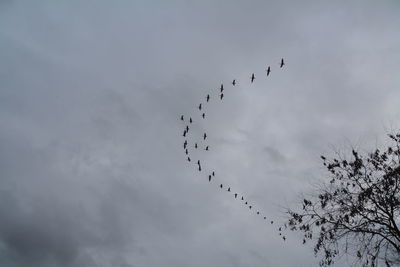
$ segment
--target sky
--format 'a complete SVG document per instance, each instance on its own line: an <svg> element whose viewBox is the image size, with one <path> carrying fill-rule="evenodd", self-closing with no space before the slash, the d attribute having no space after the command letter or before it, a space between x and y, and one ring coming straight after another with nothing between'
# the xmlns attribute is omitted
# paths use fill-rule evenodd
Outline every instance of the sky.
<svg viewBox="0 0 400 267"><path fill-rule="evenodd" d="M151 266L219 266L318 266L311 245L302 246L300 234L286 233L286 243L278 234L277 227L285 221L285 207L295 207L303 192L309 192L314 184L328 177L319 158L323 154L329 156L353 146L364 151L386 144L385 134L400 129L400 21L398 1L151 1L28 1L2 0L0 7L0 265L12 267ZM193 162L188 163L184 154L182 131L186 124L179 119L182 114L194 118L188 136L190 146L206 132L210 151L190 149ZM275 224L269 224L232 196L233 191L242 195ZM218 88L222 82L225 88L223 101L218 100ZM347 266L351 258L342 257L335 266ZM206 119L202 119L196 107L203 102ZM221 183L232 187L231 194L217 187ZM217 172L212 184L207 181L210 170ZM198 172L195 159L201 159L203 171ZM279 63L282 56L287 64L280 70ZM266 66L272 66L270 77L265 74ZM250 83L250 74L255 72L256 82ZM210 103L205 103L206 94L211 94ZM229 83L234 79L238 80L235 88Z"/></svg>

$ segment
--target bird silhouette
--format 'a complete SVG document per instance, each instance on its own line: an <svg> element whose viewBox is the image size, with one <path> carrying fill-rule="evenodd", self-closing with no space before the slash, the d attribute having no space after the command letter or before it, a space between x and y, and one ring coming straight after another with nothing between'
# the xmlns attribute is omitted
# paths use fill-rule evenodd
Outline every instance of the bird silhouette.
<svg viewBox="0 0 400 267"><path fill-rule="evenodd" d="M236 80L235 78L232 82L232 85L235 86L236 84Z"/></svg>
<svg viewBox="0 0 400 267"><path fill-rule="evenodd" d="M221 94L222 93L224 89L223 84L221 84L220 89Z"/></svg>
<svg viewBox="0 0 400 267"><path fill-rule="evenodd" d="M185 149L185 154L188 155L188 149Z"/></svg>
<svg viewBox="0 0 400 267"><path fill-rule="evenodd" d="M264 220L266 220L266 217L264 217Z"/></svg>
<svg viewBox="0 0 400 267"><path fill-rule="evenodd" d="M257 213L258 216L260 214L258 210Z"/></svg>
<svg viewBox="0 0 400 267"><path fill-rule="evenodd" d="M245 205L249 204L247 203L249 202L245 202Z"/></svg>
<svg viewBox="0 0 400 267"><path fill-rule="evenodd" d="M269 223L273 224L275 222L272 221Z"/></svg>
<svg viewBox="0 0 400 267"><path fill-rule="evenodd" d="M210 174L208 178L209 182L211 181L211 177L212 177Z"/></svg>
<svg viewBox="0 0 400 267"><path fill-rule="evenodd" d="M234 194L235 196L236 199L238 194L237 193Z"/></svg>
<svg viewBox="0 0 400 267"><path fill-rule="evenodd" d="M223 186L224 185L220 184L220 188L223 188Z"/></svg>
<svg viewBox="0 0 400 267"><path fill-rule="evenodd" d="M198 159L197 164L200 165L200 160L199 161Z"/></svg>
<svg viewBox="0 0 400 267"><path fill-rule="evenodd" d="M204 120L205 116L205 113L202 113L202 117Z"/></svg>
<svg viewBox="0 0 400 267"><path fill-rule="evenodd" d="M200 103L198 108L199 108L200 111L202 108L202 104Z"/></svg>
<svg viewBox="0 0 400 267"><path fill-rule="evenodd" d="M187 144L187 140L185 140L184 145L184 149L186 149Z"/></svg>
<svg viewBox="0 0 400 267"><path fill-rule="evenodd" d="M183 135L183 137L186 137L186 132L187 134L186 130L184 130Z"/></svg>
<svg viewBox="0 0 400 267"><path fill-rule="evenodd" d="M209 146L206 146L205 150L208 151L209 151Z"/></svg>
<svg viewBox="0 0 400 267"><path fill-rule="evenodd" d="M249 206L249 209L253 208L251 207L253 206Z"/></svg>
<svg viewBox="0 0 400 267"><path fill-rule="evenodd" d="M201 166L199 164L198 169L200 172L201 170Z"/></svg>
<svg viewBox="0 0 400 267"><path fill-rule="evenodd" d="M285 241L286 241L286 237L284 236L281 238Z"/></svg>
<svg viewBox="0 0 400 267"><path fill-rule="evenodd" d="M203 139L205 140L207 136L205 132L203 135Z"/></svg>
<svg viewBox="0 0 400 267"><path fill-rule="evenodd" d="M186 132L190 131L189 130L189 127L187 125L186 127Z"/></svg>
<svg viewBox="0 0 400 267"><path fill-rule="evenodd" d="M222 92L220 95L220 99L222 100L224 95Z"/></svg>
<svg viewBox="0 0 400 267"><path fill-rule="evenodd" d="M244 197L242 195L241 200L244 200Z"/></svg>
<svg viewBox="0 0 400 267"><path fill-rule="evenodd" d="M271 71L270 67L269 65L266 71L267 71L267 75L268 77Z"/></svg>
<svg viewBox="0 0 400 267"><path fill-rule="evenodd" d="M208 103L210 99L210 95L208 93L207 95L206 100Z"/></svg>
<svg viewBox="0 0 400 267"><path fill-rule="evenodd" d="M231 191L230 188L230 186L227 191L230 192Z"/></svg>
<svg viewBox="0 0 400 267"><path fill-rule="evenodd" d="M184 120L184 116L182 114L180 118L183 122Z"/></svg>
<svg viewBox="0 0 400 267"><path fill-rule="evenodd" d="M191 117L190 116L189 122L192 123L193 122Z"/></svg>
<svg viewBox="0 0 400 267"><path fill-rule="evenodd" d="M278 230L281 231L282 229L280 226Z"/></svg>
<svg viewBox="0 0 400 267"><path fill-rule="evenodd" d="M189 156L187 159L190 163L191 160Z"/></svg>
<svg viewBox="0 0 400 267"><path fill-rule="evenodd" d="M251 77L251 82L252 84L255 79L255 77L254 72Z"/></svg>
<svg viewBox="0 0 400 267"><path fill-rule="evenodd" d="M195 143L195 147L197 150L198 146L197 143Z"/></svg>
<svg viewBox="0 0 400 267"><path fill-rule="evenodd" d="M285 65L283 57L281 60L280 67L281 68Z"/></svg>
<svg viewBox="0 0 400 267"><path fill-rule="evenodd" d="M213 170L212 175L213 176L215 176L215 172Z"/></svg>

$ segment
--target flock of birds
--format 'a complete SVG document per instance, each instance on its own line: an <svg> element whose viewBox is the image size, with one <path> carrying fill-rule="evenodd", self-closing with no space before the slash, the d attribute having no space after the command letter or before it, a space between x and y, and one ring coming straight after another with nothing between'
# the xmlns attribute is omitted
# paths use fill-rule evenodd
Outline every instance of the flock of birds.
<svg viewBox="0 0 400 267"><path fill-rule="evenodd" d="M190 128L189 126L193 124L194 120L190 117L186 117L182 114L179 119L185 124L182 136L183 136L184 140L183 145L183 149L189 163L195 162L197 166L198 171L203 171L202 165L200 159L194 160L191 157L190 152L190 148L196 150L200 149L204 149L204 151L210 151L210 146L206 143L208 136L206 132L203 133L202 138L202 142L194 142L191 146L188 142L188 136ZM235 199L239 199L243 204L249 208L249 211L255 211L258 216L259 216L272 225L275 222L272 220L267 221L267 217L261 212L242 195L240 195L232 189L229 185L225 185L222 183L217 183L220 189L222 190L226 187L226 192L232 193ZM205 97L206 103L200 103L197 108L199 110L202 119L205 119L206 117L205 109L211 98L210 93ZM214 182L216 177L215 170L211 170L207 175L208 182L210 183ZM221 84L219 89L218 96L219 100L222 101L224 96L224 86L225 85ZM286 241L286 237L282 233L282 227L278 227L279 234L284 241ZM250 77L250 83L254 82L256 78L253 72ZM271 67L269 66L265 71L267 76L269 76L271 72ZM283 57L280 62L280 68L282 68L285 64ZM234 79L231 83L232 86L236 86L238 80ZM199 146L202 145L202 148Z"/></svg>

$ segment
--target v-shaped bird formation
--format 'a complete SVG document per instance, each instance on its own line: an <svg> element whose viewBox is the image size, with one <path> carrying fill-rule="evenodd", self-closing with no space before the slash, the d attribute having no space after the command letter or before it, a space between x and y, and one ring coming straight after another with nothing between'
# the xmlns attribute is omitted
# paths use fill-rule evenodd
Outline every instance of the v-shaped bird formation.
<svg viewBox="0 0 400 267"><path fill-rule="evenodd" d="M205 131L201 136L199 141L194 141L190 147L187 135L189 134L190 125L194 123L193 117L186 117L185 115L181 115L180 118L184 125L184 129L182 135L184 139L183 146L184 152L187 158L187 162L190 164L193 164L190 155L190 148L197 150L199 149L198 143L204 143L204 147L203 150L207 152L211 150L211 146L206 142L210 139L208 135ZM250 203L245 196L232 189L232 187L226 184L222 183L217 183L218 187L222 190L233 195L233 200L238 199L237 201L247 207L249 211L254 213L266 222L267 222L267 216L261 211L254 206L255 205ZM203 121L207 118L206 113L207 105L213 97L213 92L211 92L205 96L206 103L200 103L197 108ZM210 184L215 183L218 179L214 170L212 170L206 173L206 177L205 181L208 181ZM215 94L215 99L220 102L223 101L224 93L224 84L221 84L219 88ZM202 167L200 159L196 159L198 160L194 160L196 168L199 172L206 171ZM269 65L265 71L264 78L270 76L272 71ZM255 73L252 73L249 77L250 84L254 83L256 79ZM285 242L286 238L282 233L282 227L278 227L279 234ZM233 87L240 83L237 79L232 79L234 80L230 83ZM284 58L282 58L279 64L281 70L285 65ZM269 220L269 224L274 224L274 220Z"/></svg>

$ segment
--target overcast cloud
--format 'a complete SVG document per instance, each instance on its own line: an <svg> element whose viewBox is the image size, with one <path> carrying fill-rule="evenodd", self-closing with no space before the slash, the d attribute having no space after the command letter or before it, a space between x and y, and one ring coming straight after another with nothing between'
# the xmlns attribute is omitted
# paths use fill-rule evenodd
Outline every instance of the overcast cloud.
<svg viewBox="0 0 400 267"><path fill-rule="evenodd" d="M0 4L0 265L13 267L28 266L76 267L85 266L199 266L317 266L312 248L301 245L300 237L290 233L285 243L277 234L277 224L283 220L282 206L292 205L299 195L324 174L319 156L332 153L332 147L343 149L350 144L366 149L382 144L385 132L400 128L400 5L398 1L98 1L25 1L3 0ZM190 141L207 131L211 151L192 156L202 160L205 171L198 172L195 165L187 162L183 150L181 114L194 117ZM207 170L215 170L218 182L230 185L234 191L242 194L271 220L277 221L271 226L244 207L240 202L207 181ZM206 108L207 117L203 121L195 107L211 92L212 98ZM222 102L215 99L220 83L225 83L225 96ZM264 71L269 64L273 69L268 79ZM285 57L286 67L279 69L280 57ZM239 84L234 88L228 84L234 77ZM249 78L253 71L257 78L251 86ZM337 266L347 266L345 257Z"/></svg>

